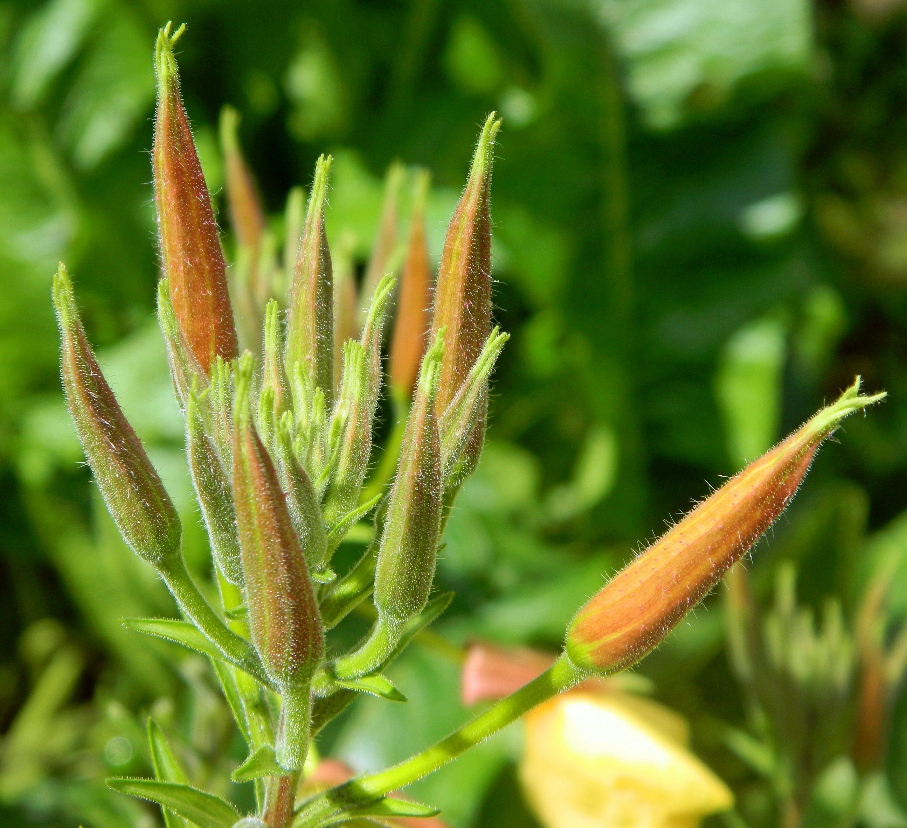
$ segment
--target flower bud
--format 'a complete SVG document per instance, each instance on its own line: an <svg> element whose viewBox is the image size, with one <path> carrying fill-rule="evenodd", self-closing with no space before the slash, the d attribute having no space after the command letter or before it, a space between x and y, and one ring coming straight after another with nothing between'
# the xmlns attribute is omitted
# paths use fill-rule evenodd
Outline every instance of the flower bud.
<svg viewBox="0 0 907 828"><path fill-rule="evenodd" d="M242 360L236 379L233 488L252 639L268 674L280 688L306 686L324 656L324 635L312 583L272 461L253 424L250 409L251 361Z"/></svg>
<svg viewBox="0 0 907 828"><path fill-rule="evenodd" d="M180 95L180 81L172 47L183 31L183 26L171 35L169 24L158 35L155 64L158 88L153 151L154 186L159 226L159 238L164 275L168 278L172 305L186 344L206 375L217 355L229 360L237 356L237 340L227 286L225 263L210 198Z"/></svg>
<svg viewBox="0 0 907 828"><path fill-rule="evenodd" d="M789 504L820 446L846 416L881 399L885 395L859 396L859 379L833 404L821 410L800 429L726 483L624 569L578 611L567 632L567 654L576 665L597 672L610 673L629 667L653 649L689 610L705 596L729 568L749 550Z"/></svg>
<svg viewBox="0 0 907 828"><path fill-rule="evenodd" d="M434 578L442 508L442 477L440 443L435 407L438 380L444 348L443 333L439 331L432 346L423 359L417 391L405 431L397 473L389 497L384 529L380 543L375 582L375 605L382 620L400 624L418 614L426 604Z"/></svg>
<svg viewBox="0 0 907 828"><path fill-rule="evenodd" d="M426 238L424 211L431 176L425 170L418 175L416 192L412 209L406 257L402 273L400 294L390 353L389 373L392 390L403 399L409 400L415 386L421 360L426 348L428 331L431 325L431 272Z"/></svg>
<svg viewBox="0 0 907 828"><path fill-rule="evenodd" d="M167 352L169 367L176 395L182 409L186 408L188 397L193 385L197 384L203 387L207 384L206 375L186 344L170 299L168 278L162 278L158 284L158 319L162 332Z"/></svg>
<svg viewBox="0 0 907 828"><path fill-rule="evenodd" d="M381 343L383 326L387 305L395 283L393 276L386 276L379 285L373 297L368 317L359 342L347 341L344 351L344 371L340 392L331 423L331 446L333 473L325 498L325 518L330 529L336 528L356 508L368 468L372 445L372 427L381 387Z"/></svg>
<svg viewBox="0 0 907 828"><path fill-rule="evenodd" d="M148 458L139 439L126 419L93 354L80 320L68 274L62 264L54 279L53 298L61 336L62 377L68 405L77 433L106 505L124 539L136 554L158 569L180 558L181 527L177 513L157 473Z"/></svg>
<svg viewBox="0 0 907 828"><path fill-rule="evenodd" d="M220 126L220 139L225 162L225 174L226 191L230 222L239 244L255 252L259 249L265 230L265 217L254 176L249 169L240 147L237 133L239 121L239 114L233 107L227 106L221 111Z"/></svg>
<svg viewBox="0 0 907 828"><path fill-rule="evenodd" d="M339 387L342 379L343 351L345 343L349 340L358 338L360 329L357 304L358 300L356 282L354 255L356 234L348 230L341 234L336 250L337 254L334 259L334 375L335 387Z"/></svg>
<svg viewBox="0 0 907 828"><path fill-rule="evenodd" d="M190 392L187 407L187 439L186 448L191 476L207 531L214 561L221 574L232 584L240 587L245 585L236 522L236 515L230 483L215 449L205 432L199 397L196 392Z"/></svg>
<svg viewBox="0 0 907 828"><path fill-rule="evenodd" d="M283 348L279 306L275 300L270 299L266 308L264 335L262 379L258 410L258 425L262 435L273 435L279 419L286 409L289 399L289 393L283 369Z"/></svg>
<svg viewBox="0 0 907 828"><path fill-rule="evenodd" d="M393 162L389 168L386 175L382 207L377 234L372 249L363 280L361 295L364 304L374 293L385 274L391 271L391 261L397 244L399 191L405 176L405 168L398 162ZM359 318L364 322L368 312L368 305L363 304Z"/></svg>
<svg viewBox="0 0 907 828"><path fill-rule="evenodd" d="M295 364L299 363L317 388L321 388L329 404L333 398L333 301L332 266L325 228L324 215L328 179L332 158L321 156L317 164L311 197L308 204L304 231L295 267L291 289L285 363L290 371L295 370Z"/></svg>
<svg viewBox="0 0 907 828"><path fill-rule="evenodd" d="M477 146L468 182L448 228L438 275L432 321L432 336L444 327L446 344L436 403L442 413L459 390L480 353L491 329L491 252L490 189L493 144L501 123L492 113L486 121ZM485 405L477 415L484 429Z"/></svg>

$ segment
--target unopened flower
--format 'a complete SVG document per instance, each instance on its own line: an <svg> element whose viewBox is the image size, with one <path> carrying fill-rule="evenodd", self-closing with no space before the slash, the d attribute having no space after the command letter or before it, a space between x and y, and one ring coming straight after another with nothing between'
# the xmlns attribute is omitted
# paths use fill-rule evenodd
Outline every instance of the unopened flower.
<svg viewBox="0 0 907 828"><path fill-rule="evenodd" d="M846 416L875 402L885 395L859 396L859 378L837 401L823 409L783 442L731 479L626 567L580 609L567 631L567 654L577 666L601 673L613 673L633 664L655 647L684 615L700 602L727 570L749 550L790 503L820 446Z"/></svg>
<svg viewBox="0 0 907 828"><path fill-rule="evenodd" d="M253 424L250 408L251 365L241 361L237 377L235 412L236 423L233 456L233 488L252 639L266 672L280 690L284 704L277 748L277 759L285 769L299 769L305 758L310 709L309 682L324 655L324 634L312 581L271 459Z"/></svg>
<svg viewBox="0 0 907 828"><path fill-rule="evenodd" d="M211 202L181 98L178 70L172 50L184 27L171 34L169 24L158 35L155 64L158 88L153 154L155 200L158 214L160 248L164 274L169 280L170 299L186 344L203 371L208 373L216 356L229 360L237 355L237 339L227 285L225 264Z"/></svg>
<svg viewBox="0 0 907 828"><path fill-rule="evenodd" d="M367 303L384 276L392 270L391 266L398 235L398 205L400 188L405 176L405 168L398 162L393 162L386 173L383 201L376 236L363 280L361 295L361 302ZM360 309L360 319L364 321L369 309L366 303Z"/></svg>
<svg viewBox="0 0 907 828"><path fill-rule="evenodd" d="M734 799L730 789L687 749L688 733L687 723L678 714L649 700L616 691L575 690L558 696L525 715L525 752L520 764L520 776L526 797L545 828L695 828L704 816L732 808Z"/></svg>
<svg viewBox="0 0 907 828"><path fill-rule="evenodd" d="M379 550L375 582L375 603L381 621L399 624L418 614L426 604L434 578L442 508L442 475L439 434L435 406L438 378L444 347L440 331L434 343L424 357L415 399L406 426L397 473L389 498Z"/></svg>
<svg viewBox="0 0 907 828"><path fill-rule="evenodd" d="M310 199L307 208L305 226L291 285L285 364L291 375L299 364L308 376L314 388L321 388L329 405L333 399L334 368L332 263L325 229L324 216L328 179L332 158L322 156L318 160Z"/></svg>
<svg viewBox="0 0 907 828"><path fill-rule="evenodd" d="M416 191L411 214L406 256L403 268L398 306L390 352L389 371L391 387L399 397L408 401L415 386L421 360L427 346L428 331L431 324L431 272L426 238L424 210L431 176L425 170L418 174Z"/></svg>
<svg viewBox="0 0 907 828"><path fill-rule="evenodd" d="M227 201L231 224L239 243L253 251L258 251L264 234L266 221L255 179L247 164L240 147L237 134L239 121L239 112L228 106L222 110L220 121L220 135L225 164L225 177Z"/></svg>
<svg viewBox="0 0 907 828"><path fill-rule="evenodd" d="M104 377L82 327L68 274L62 264L54 280L53 299L61 336L62 377L69 409L79 438L105 503L123 537L136 554L157 568L180 559L181 525L175 509L160 479Z"/></svg>

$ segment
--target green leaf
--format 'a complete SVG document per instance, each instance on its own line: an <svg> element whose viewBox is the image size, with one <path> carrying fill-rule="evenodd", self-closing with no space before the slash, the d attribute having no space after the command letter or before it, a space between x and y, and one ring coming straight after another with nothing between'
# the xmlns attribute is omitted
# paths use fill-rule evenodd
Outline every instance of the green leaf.
<svg viewBox="0 0 907 828"><path fill-rule="evenodd" d="M378 801L351 811L351 815L362 817L397 818L426 818L435 816L440 813L439 809L413 800L390 797L386 797Z"/></svg>
<svg viewBox="0 0 907 828"><path fill-rule="evenodd" d="M210 640L206 637L191 623L172 619L133 618L124 619L124 623L128 628L169 641L174 642L213 658L223 660L223 655Z"/></svg>
<svg viewBox="0 0 907 828"><path fill-rule="evenodd" d="M240 818L238 812L228 803L218 797L183 784L142 779L122 778L107 779L107 785L118 792L144 799L154 802L203 828L231 828Z"/></svg>
<svg viewBox="0 0 907 828"><path fill-rule="evenodd" d="M328 549L336 548L353 525L363 518L374 508L384 495L383 492L376 495L341 518L338 521L328 534Z"/></svg>
<svg viewBox="0 0 907 828"><path fill-rule="evenodd" d="M286 773L277 762L273 746L269 745L262 745L253 752L231 775L231 779L235 782L251 781L260 777L284 775Z"/></svg>
<svg viewBox="0 0 907 828"><path fill-rule="evenodd" d="M151 756L156 778L160 781L173 782L183 784L188 784L188 778L171 748L163 732L159 726L153 719L148 718L148 737ZM187 823L181 818L168 809L164 808L163 813L166 828L186 828Z"/></svg>
<svg viewBox="0 0 907 828"><path fill-rule="evenodd" d="M380 675L372 675L352 680L335 682L340 687L358 692L362 692L394 702L407 702L406 697L393 684L389 679Z"/></svg>
<svg viewBox="0 0 907 828"><path fill-rule="evenodd" d="M233 666L214 658L211 663L220 683L226 700L231 710L235 721L247 744L251 746L252 738L248 718L240 691L237 685L236 677Z"/></svg>
<svg viewBox="0 0 907 828"><path fill-rule="evenodd" d="M446 592L438 595L427 604L420 614L411 619L407 624L394 649L385 664L390 663L404 650L418 633L429 625L435 620L447 609L454 597L455 592Z"/></svg>

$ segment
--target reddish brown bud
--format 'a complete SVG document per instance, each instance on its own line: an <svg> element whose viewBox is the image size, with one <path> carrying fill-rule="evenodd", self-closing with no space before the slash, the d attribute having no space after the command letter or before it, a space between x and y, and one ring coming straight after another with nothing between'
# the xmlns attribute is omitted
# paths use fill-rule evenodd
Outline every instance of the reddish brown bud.
<svg viewBox="0 0 907 828"><path fill-rule="evenodd" d="M254 177L247 164L240 147L237 132L239 120L239 115L234 108L227 106L221 111L220 126L220 135L225 164L225 177L227 201L231 225L239 243L253 251L258 251L265 229L265 216Z"/></svg>
<svg viewBox="0 0 907 828"><path fill-rule="evenodd" d="M180 558L181 527L177 513L141 443L122 411L95 358L80 321L70 281L62 264L54 280L54 303L61 334L62 375L68 406L87 459L108 509L128 545L143 559L157 567Z"/></svg>
<svg viewBox="0 0 907 828"><path fill-rule="evenodd" d="M491 329L491 253L490 188L493 144L501 123L492 113L486 121L477 146L468 182L448 228L438 275L432 321L432 336L444 327L446 345L437 398L438 411L443 412L463 383L485 344ZM478 415L484 424L484 409Z"/></svg>
<svg viewBox="0 0 907 828"><path fill-rule="evenodd" d="M391 270L392 260L397 243L398 227L398 204L400 188L404 178L405 168L398 162L394 162L387 171L381 213L377 233L364 277L360 298L361 303L359 317L363 324L368 313L368 302L376 290L382 278Z"/></svg>
<svg viewBox="0 0 907 828"><path fill-rule="evenodd" d="M415 386L422 357L427 346L427 336L431 321L431 272L426 238L424 211L430 180L429 174L423 171L419 175L411 216L406 258L402 273L399 303L390 352L389 372L392 389L403 398L409 399Z"/></svg>
<svg viewBox="0 0 907 828"><path fill-rule="evenodd" d="M844 417L882 398L884 394L871 397L858 396L859 379L835 403L822 410L782 443L736 475L627 566L579 610L567 632L567 652L574 664L597 672L612 673L633 664L654 648L689 610L705 596L731 566L751 548L791 501L823 440L833 432Z"/></svg>
<svg viewBox="0 0 907 828"><path fill-rule="evenodd" d="M181 98L178 71L172 48L184 28L171 35L169 24L158 35L155 64L158 88L153 151L154 186L159 226L159 240L164 274L169 280L171 302L187 345L203 370L208 373L216 355L229 361L237 355L237 339L228 292L225 264L211 202Z"/></svg>
<svg viewBox="0 0 907 828"><path fill-rule="evenodd" d="M233 487L252 638L267 673L281 687L305 686L324 655L324 636L315 595L303 552L298 541L274 465L252 422L248 397L251 368L241 367L237 376L236 421L233 456Z"/></svg>

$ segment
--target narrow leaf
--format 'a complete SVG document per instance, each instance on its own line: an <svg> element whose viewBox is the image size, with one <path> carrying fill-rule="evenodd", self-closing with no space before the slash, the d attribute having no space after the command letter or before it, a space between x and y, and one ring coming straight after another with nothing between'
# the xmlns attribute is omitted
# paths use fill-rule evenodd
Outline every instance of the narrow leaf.
<svg viewBox="0 0 907 828"><path fill-rule="evenodd" d="M142 779L122 778L107 779L107 785L118 792L154 802L193 822L201 828L231 828L241 817L229 803L218 797L183 784Z"/></svg>
<svg viewBox="0 0 907 828"><path fill-rule="evenodd" d="M362 692L394 702L406 702L407 698L393 684L390 680L381 675L371 675L352 680L335 682L340 687L358 692Z"/></svg>
<svg viewBox="0 0 907 828"><path fill-rule="evenodd" d="M266 776L273 776L282 775L286 773L277 762L273 746L269 745L263 745L254 750L250 755L231 775L231 779L235 782L242 782L249 781Z"/></svg>

